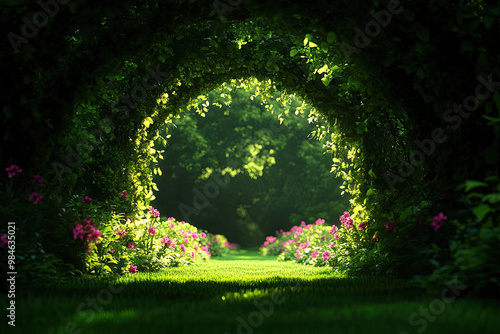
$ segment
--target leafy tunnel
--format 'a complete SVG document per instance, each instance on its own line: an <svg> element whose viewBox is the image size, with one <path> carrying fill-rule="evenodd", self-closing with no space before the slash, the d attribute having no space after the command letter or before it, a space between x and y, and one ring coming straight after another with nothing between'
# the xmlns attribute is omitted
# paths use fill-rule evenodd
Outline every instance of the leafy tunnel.
<svg viewBox="0 0 500 334"><path fill-rule="evenodd" d="M76 197L91 193L103 203L101 219L116 208L116 189L126 189L132 201L123 209L125 216L144 210L153 197L152 171L162 152L152 149L155 142L167 142L158 131L187 107L199 108L209 91L224 88L232 79L247 87L256 87L265 101L277 90L285 104L289 95L295 94L314 108L314 112L328 120L330 127L324 136L329 136L336 170L343 178L346 189L353 197L351 209L357 219L369 222L374 237L385 232L387 221L396 221L405 235L381 245L379 270L412 274L416 267L425 272L431 269L418 259L418 251L427 240L419 230L426 218L436 212L441 194L451 193L458 197L463 188L456 188L468 180L484 180L498 173L498 154L499 124L495 114L500 102L496 87L498 47L493 37L499 30L490 20L498 20L499 10L489 10L481 1L430 1L423 3L391 0L387 2L327 1L131 1L96 2L83 0L68 2L53 0L39 5L24 1L9 1L1 7L6 19L1 23L6 35L2 49L2 71L13 74L2 85L6 93L3 110L1 159L4 164L15 163L48 176L51 187L46 199L54 209L39 213L41 221L58 221L42 233L50 240L47 249L62 256L70 248L64 241L72 218L64 207ZM473 210L478 203L473 201L455 210L465 210L476 224L493 222L498 212L492 208L478 219ZM8 198L17 215L24 216L14 198ZM34 16L41 11L49 14L44 25ZM419 241L412 246L406 242L408 236ZM461 102L466 110L453 108ZM20 17L33 17L33 24ZM258 78L258 84L251 84L250 78Z"/></svg>

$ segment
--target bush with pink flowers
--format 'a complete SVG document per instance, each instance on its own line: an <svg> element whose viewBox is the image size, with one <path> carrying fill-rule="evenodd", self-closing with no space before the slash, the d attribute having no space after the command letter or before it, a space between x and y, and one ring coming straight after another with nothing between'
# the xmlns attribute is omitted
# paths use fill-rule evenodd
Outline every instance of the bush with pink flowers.
<svg viewBox="0 0 500 334"><path fill-rule="evenodd" d="M378 255L378 243L374 241L374 231L369 231L369 224L365 222L356 223L346 210L339 218L341 224L335 225L325 225L324 219L318 219L314 224L308 224L303 221L298 225L293 227L288 231L277 231L276 236L268 236L260 249L263 255L279 255L277 260L290 260L299 263L318 266L329 265L340 271L356 271L364 268L369 257L374 261Z"/></svg>
<svg viewBox="0 0 500 334"><path fill-rule="evenodd" d="M76 200L73 207L73 213L86 218L76 221L72 229L74 241L82 246L84 260L82 271L93 274L113 274L134 273L145 271L154 271L164 268L194 264L208 259L213 255L221 255L228 247L223 244L228 242L223 235L214 236L205 231L200 231L195 227L184 221L178 221L172 217L166 218L160 218L160 212L152 206L142 214L131 217L110 211L103 210L104 204L86 194L80 200ZM122 190L119 194L118 201L123 201L127 199ZM119 205L114 209L120 209Z"/></svg>

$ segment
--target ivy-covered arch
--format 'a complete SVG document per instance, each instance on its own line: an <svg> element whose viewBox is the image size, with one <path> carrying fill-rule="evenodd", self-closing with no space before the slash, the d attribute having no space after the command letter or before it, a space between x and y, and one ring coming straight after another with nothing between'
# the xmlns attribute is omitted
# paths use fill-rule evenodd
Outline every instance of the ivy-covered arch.
<svg viewBox="0 0 500 334"><path fill-rule="evenodd" d="M408 1L395 1L366 3L349 1L315 2L287 1L270 2L250 1L122 1L118 3L83 1L47 1L42 7L13 0L0 7L6 18L2 25L7 37L4 41L2 70L17 68L19 72L3 84L8 92L4 108L2 161L37 168L52 179L52 194L46 198L60 209L74 197L92 191L112 207L114 192L126 184L133 200L126 210L128 214L144 208L151 196L151 164L159 154L151 149L159 129L184 107L198 105L198 97L233 79L259 78L264 97L274 90L281 91L284 102L287 94L295 93L310 104L330 122L331 149L336 170L345 176L347 190L355 196L352 208L357 218L372 223L374 233L382 233L388 219L397 220L408 236L415 223L431 214L437 194L449 191L467 179L482 179L498 172L498 120L494 112L500 101L496 88L498 48L493 37L498 31L499 7L486 7L480 0L456 4L451 1L429 1L425 4ZM465 117L466 112L452 109L454 103L464 103L469 96L479 98L476 114L483 113L485 117ZM22 17L33 18L41 10L54 18L33 28L31 36ZM386 254L395 254L394 249L403 248L406 241L402 238L382 246ZM466 146L470 151L470 157L449 148ZM443 129L449 139L444 145L443 134L435 135L434 129ZM453 170L447 166L452 161L461 167ZM455 131L457 116L464 125ZM133 96L129 102L121 98L123 94ZM484 146L487 152L471 151Z"/></svg>

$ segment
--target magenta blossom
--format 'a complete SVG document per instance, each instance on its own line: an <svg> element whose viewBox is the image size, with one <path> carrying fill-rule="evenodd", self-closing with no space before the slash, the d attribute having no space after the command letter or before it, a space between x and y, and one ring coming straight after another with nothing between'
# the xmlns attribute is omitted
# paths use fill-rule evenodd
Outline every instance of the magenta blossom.
<svg viewBox="0 0 500 334"><path fill-rule="evenodd" d="M207 235L203 232L201 232L200 235L201 238L205 238L206 236Z"/></svg>
<svg viewBox="0 0 500 334"><path fill-rule="evenodd" d="M74 239L81 239L83 240L85 236L86 232L83 230L83 226L81 224L77 224L75 228L73 228L73 235Z"/></svg>
<svg viewBox="0 0 500 334"><path fill-rule="evenodd" d="M124 229L117 229L116 232L120 239L124 237L127 233Z"/></svg>
<svg viewBox="0 0 500 334"><path fill-rule="evenodd" d="M320 218L314 223L317 225L319 225L325 223L325 220Z"/></svg>
<svg viewBox="0 0 500 334"><path fill-rule="evenodd" d="M132 264L130 264L129 271L130 273L135 274L137 273L137 266L135 266Z"/></svg>
<svg viewBox="0 0 500 334"><path fill-rule="evenodd" d="M40 194L36 192L34 192L29 196L28 200L33 201L34 204L38 204L43 198L44 197Z"/></svg>
<svg viewBox="0 0 500 334"><path fill-rule="evenodd" d="M366 224L367 223L363 222L359 224L358 227L359 230L362 230L366 228Z"/></svg>
<svg viewBox="0 0 500 334"><path fill-rule="evenodd" d="M353 221L348 211L345 211L343 215L339 217L339 219L341 222L346 228L348 230L354 226L353 223Z"/></svg>
<svg viewBox="0 0 500 334"><path fill-rule="evenodd" d="M153 235L157 234L156 233L156 230L155 230L154 226L150 226L147 231L149 233Z"/></svg>
<svg viewBox="0 0 500 334"><path fill-rule="evenodd" d="M294 236L295 238L297 237L304 231L302 227L298 227L295 232Z"/></svg>
<svg viewBox="0 0 500 334"><path fill-rule="evenodd" d="M449 217L445 216L441 211L438 215L439 216L434 216L432 221L431 226L433 226L435 231L438 231L444 223L448 218Z"/></svg>
<svg viewBox="0 0 500 334"><path fill-rule="evenodd" d="M330 259L331 255L329 251L326 251L322 253L322 257L323 261L328 261Z"/></svg>
<svg viewBox="0 0 500 334"><path fill-rule="evenodd" d="M195 253L193 250L191 253L191 258L194 258L195 257Z"/></svg>
<svg viewBox="0 0 500 334"><path fill-rule="evenodd" d="M172 239L171 239L167 237L162 237L160 242L162 242L160 243L166 245L167 248L174 247L175 247L175 244Z"/></svg>
<svg viewBox="0 0 500 334"><path fill-rule="evenodd" d="M338 227L336 225L332 225L332 227L330 231L330 234L333 234L331 235L336 234L334 233L338 231Z"/></svg>
<svg viewBox="0 0 500 334"><path fill-rule="evenodd" d="M9 241L8 242L7 236L8 235L4 234L0 237L0 248L3 248L8 245Z"/></svg>
<svg viewBox="0 0 500 334"><path fill-rule="evenodd" d="M151 215L156 218L158 218L160 215L159 211L153 207L151 207L150 210Z"/></svg>
<svg viewBox="0 0 500 334"><path fill-rule="evenodd" d="M4 170L8 172L8 177L11 178L21 173L22 173L22 169L20 169L20 167L14 164L9 167L8 167Z"/></svg>
<svg viewBox="0 0 500 334"><path fill-rule="evenodd" d="M317 257L319 253L319 252L320 251L316 250L310 255L314 258Z"/></svg>
<svg viewBox="0 0 500 334"><path fill-rule="evenodd" d="M181 244L180 247L183 253L185 253L186 249L184 244Z"/></svg>
<svg viewBox="0 0 500 334"><path fill-rule="evenodd" d="M89 232L87 235L87 240L97 243L98 239L98 238L102 236L102 232L101 232L96 228L92 225L89 225Z"/></svg>
<svg viewBox="0 0 500 334"><path fill-rule="evenodd" d="M335 246L335 242L333 242L327 246L330 248L333 248Z"/></svg>
<svg viewBox="0 0 500 334"><path fill-rule="evenodd" d="M33 180L35 184L36 185L42 187L43 185L43 177L42 177L39 175L30 175L30 176Z"/></svg>
<svg viewBox="0 0 500 334"><path fill-rule="evenodd" d="M86 197L85 195L82 199L82 202L85 204L91 204L91 203L93 199L90 197L86 195Z"/></svg>
<svg viewBox="0 0 500 334"><path fill-rule="evenodd" d="M337 234L334 234L333 237L336 241L337 240L341 237Z"/></svg>
<svg viewBox="0 0 500 334"><path fill-rule="evenodd" d="M172 217L168 217L167 219L168 221L173 220L175 219Z"/></svg>
<svg viewBox="0 0 500 334"><path fill-rule="evenodd" d="M114 249L110 249L108 252L111 254L112 254L116 251Z"/></svg>
<svg viewBox="0 0 500 334"><path fill-rule="evenodd" d="M134 244L128 243L128 248L132 250L136 250L137 248Z"/></svg>
<svg viewBox="0 0 500 334"><path fill-rule="evenodd" d="M390 220L389 220L386 225L385 227L385 231L389 233L390 232L395 233L397 231L395 227L395 222L394 222Z"/></svg>
<svg viewBox="0 0 500 334"><path fill-rule="evenodd" d="M124 190L122 192L121 190L120 196L127 198L128 198L127 192L128 191Z"/></svg>

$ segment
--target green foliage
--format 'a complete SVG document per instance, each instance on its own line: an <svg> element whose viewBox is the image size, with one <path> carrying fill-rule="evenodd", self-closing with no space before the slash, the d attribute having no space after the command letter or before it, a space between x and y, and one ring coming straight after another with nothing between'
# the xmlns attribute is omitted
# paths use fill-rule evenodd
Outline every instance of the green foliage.
<svg viewBox="0 0 500 334"><path fill-rule="evenodd" d="M314 1L305 6L302 1L244 2L220 15L211 1L160 0L148 3L131 0L93 3L83 0L64 6L31 36L23 36L23 18L31 19L41 6L28 0L3 2L0 6L2 30L17 35L17 40L7 37L0 52L2 73L16 73L2 80L3 101L0 126L2 137L0 156L2 169L13 163L35 170L49 181L51 188L45 196L52 211L46 210L36 220L52 240L43 245L61 256L75 251L62 243L64 231L71 233L65 211L76 197L89 193L105 204L96 212L99 219L113 212L114 196L125 188L131 199L123 213L132 216L142 214L154 198L153 172L160 173L157 163L162 154L154 144L165 144L168 134L160 137L159 130L190 105L202 115L209 106L198 98L234 79L246 85L252 76L260 81L260 94L265 101L278 90L284 100L293 93L327 119L331 128L319 129L317 135L328 139L336 173L344 178L344 191L352 196L351 209L354 219L369 220L380 233L389 219L396 221L400 232L390 243L381 240L381 247L409 275L424 269L405 265L412 254L405 238L414 225L429 218L440 195L469 180L482 180L488 175L498 174L500 132L498 118L499 95L494 84L476 90L479 82L498 80L500 76L497 22L500 16L499 7L479 1L405 1L378 34L361 39L355 32L365 30L374 13L387 9L379 0L362 3L354 1ZM440 128L447 137L422 162L413 164L412 172L404 173L401 164L410 163L418 142L430 138ZM480 226L488 226L488 216L494 213L491 202L484 202L471 209ZM453 105L466 103L481 91L477 107L467 118L459 116ZM2 210L9 220L28 221L31 212ZM23 197L7 202L10 207L19 208L27 200ZM247 162L247 168L257 177L262 170ZM444 239L452 238L455 231L448 231ZM482 194L492 199L496 192ZM414 242L424 245L425 237ZM253 153L260 150L253 144Z"/></svg>

